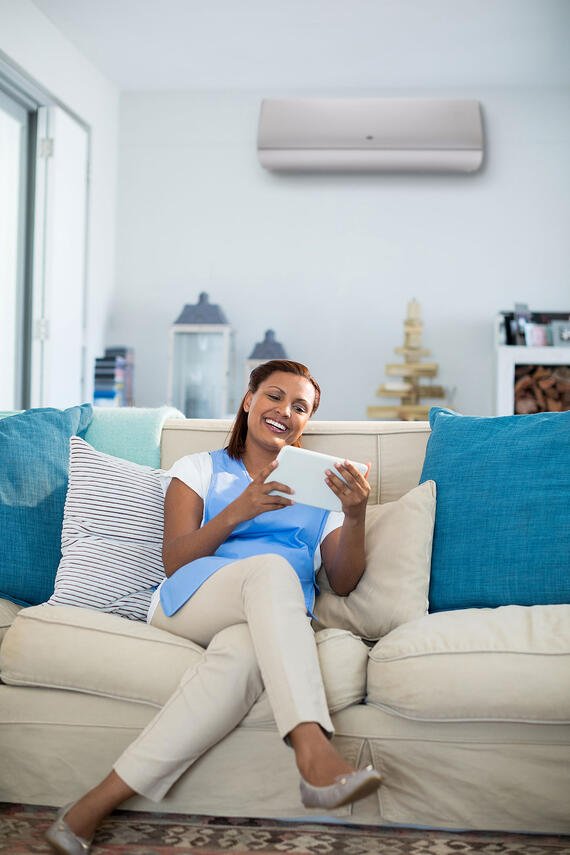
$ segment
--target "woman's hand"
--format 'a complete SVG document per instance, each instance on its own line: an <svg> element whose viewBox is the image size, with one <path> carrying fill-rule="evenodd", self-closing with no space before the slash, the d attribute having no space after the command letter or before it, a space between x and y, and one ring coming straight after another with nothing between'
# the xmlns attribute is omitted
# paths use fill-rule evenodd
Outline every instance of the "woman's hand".
<svg viewBox="0 0 570 855"><path fill-rule="evenodd" d="M333 591L341 596L347 596L357 585L365 569L365 519L367 502L370 492L368 480L371 464L367 464L366 472L362 474L346 459L343 463L335 465L336 472L332 470L327 470L326 483L340 500L344 514L344 521L342 526L329 533L321 545L321 553L329 582ZM339 474L346 480L340 479Z"/></svg>
<svg viewBox="0 0 570 855"><path fill-rule="evenodd" d="M366 471L364 475L346 459L343 463L335 464L336 472L332 470L326 470L326 483L339 499L342 506L342 510L347 518L354 519L364 518L370 491L370 485L367 479L372 465L368 462ZM338 472L342 475L340 479Z"/></svg>
<svg viewBox="0 0 570 855"><path fill-rule="evenodd" d="M190 488L177 478L173 478L166 493L164 523L163 562L166 575L170 576L180 567L196 559L213 554L239 524L267 511L280 509L294 503L290 498L268 495L273 489L288 493L294 493L289 487L276 481L263 483L278 464L273 461L261 470L240 496L228 505L205 525L201 526L204 504L202 499Z"/></svg>
<svg viewBox="0 0 570 855"><path fill-rule="evenodd" d="M244 491L229 505L227 509L235 520L236 525L268 511L278 510L293 504L293 500L279 495L270 495L271 491L278 490L285 493L293 494L293 490L288 486L276 481L265 482L266 479L279 464L274 460L260 471Z"/></svg>

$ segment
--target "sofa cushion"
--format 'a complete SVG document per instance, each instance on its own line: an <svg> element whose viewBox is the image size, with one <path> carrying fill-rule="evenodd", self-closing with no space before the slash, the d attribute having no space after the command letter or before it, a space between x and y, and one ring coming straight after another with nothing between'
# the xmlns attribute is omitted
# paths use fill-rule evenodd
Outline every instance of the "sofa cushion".
<svg viewBox="0 0 570 855"><path fill-rule="evenodd" d="M2 599L0 597L0 644L6 632L13 622L17 614L22 607L8 600Z"/></svg>
<svg viewBox="0 0 570 855"><path fill-rule="evenodd" d="M55 580L55 589L49 601L52 605L80 606L115 613L133 619L145 621L153 590L164 577L161 553L163 529L163 494L159 479L160 471L112 456L96 450L81 438L73 437L70 443L69 485L66 499L61 541L62 556Z"/></svg>
<svg viewBox="0 0 570 855"><path fill-rule="evenodd" d="M0 597L22 605L42 603L51 595L60 555L61 529L68 476L69 440L71 436L85 431L92 417L92 405L84 404L63 410L48 408L33 409L0 419L0 529L2 536L0 543Z"/></svg>
<svg viewBox="0 0 570 855"><path fill-rule="evenodd" d="M462 416L434 407L430 413L432 432L428 443L421 481L435 479L438 494L429 599L431 611L516 604L532 605L570 602L570 576L568 558L570 552L570 412L489 418Z"/></svg>
<svg viewBox="0 0 570 855"><path fill-rule="evenodd" d="M528 607L510 606L493 609L473 609L432 614L400 627L377 643L370 653L368 672L368 701L391 713L414 719L434 721L495 721L570 723L570 605Z"/></svg>
<svg viewBox="0 0 570 855"><path fill-rule="evenodd" d="M317 599L314 610L319 626L344 628L364 638L376 640L401 624L418 618L427 613L431 550L436 503L435 484L429 481L412 490L397 501L368 507L366 518L366 569L355 589L345 598L331 592L324 570L319 573L318 581L321 591Z"/></svg>
<svg viewBox="0 0 570 855"><path fill-rule="evenodd" d="M5 636L0 652L1 677L4 683L65 689L162 706L176 687L183 673L200 660L204 650L192 642L146 624L83 608L44 605L20 610ZM317 635L318 652L330 709L335 711L361 701L365 694L368 648L357 638L344 630L327 630Z"/></svg>

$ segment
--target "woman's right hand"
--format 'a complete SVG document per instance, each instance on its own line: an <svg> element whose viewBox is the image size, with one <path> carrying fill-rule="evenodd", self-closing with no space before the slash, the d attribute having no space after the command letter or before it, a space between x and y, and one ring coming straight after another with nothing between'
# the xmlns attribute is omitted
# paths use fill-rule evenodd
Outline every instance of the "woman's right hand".
<svg viewBox="0 0 570 855"><path fill-rule="evenodd" d="M279 464L274 460L260 471L244 491L227 508L235 518L237 524L253 518L265 512L282 509L294 503L292 499L277 495L270 495L272 491L278 490L285 493L293 494L293 490L288 486L277 481L265 481L271 473Z"/></svg>

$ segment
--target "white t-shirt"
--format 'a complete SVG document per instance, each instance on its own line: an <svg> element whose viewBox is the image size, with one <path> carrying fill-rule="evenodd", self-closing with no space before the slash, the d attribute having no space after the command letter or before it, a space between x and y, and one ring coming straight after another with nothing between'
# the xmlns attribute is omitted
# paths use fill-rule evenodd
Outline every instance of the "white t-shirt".
<svg viewBox="0 0 570 855"><path fill-rule="evenodd" d="M196 492L205 503L213 472L212 456L207 452L198 452L184 457L175 462L171 468L160 475L160 481L165 495L172 478L176 477ZM314 561L315 573L321 567L321 556L320 545L329 533L342 526L344 515L340 512L330 511L318 545L315 551ZM160 598L161 584L153 594L148 613L147 620L149 623ZM200 525L204 524L203 518Z"/></svg>

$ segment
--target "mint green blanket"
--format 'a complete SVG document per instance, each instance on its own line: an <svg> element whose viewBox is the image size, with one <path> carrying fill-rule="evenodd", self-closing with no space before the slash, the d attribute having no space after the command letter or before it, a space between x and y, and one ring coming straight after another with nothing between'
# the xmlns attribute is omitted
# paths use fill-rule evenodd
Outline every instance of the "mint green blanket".
<svg viewBox="0 0 570 855"><path fill-rule="evenodd" d="M184 414L172 407L164 406L157 408L125 407L95 407L93 411L93 419L85 434L85 440L95 448L105 453L137 463L157 468L160 466L160 445L162 428L165 421L171 418L184 418Z"/></svg>

